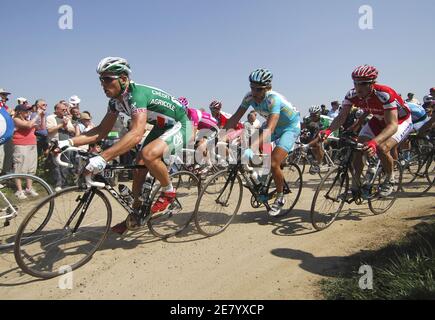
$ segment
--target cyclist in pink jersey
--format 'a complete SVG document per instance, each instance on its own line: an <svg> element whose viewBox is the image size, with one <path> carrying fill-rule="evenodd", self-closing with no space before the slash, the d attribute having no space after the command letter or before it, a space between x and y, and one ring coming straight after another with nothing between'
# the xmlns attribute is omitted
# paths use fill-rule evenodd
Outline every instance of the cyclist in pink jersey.
<svg viewBox="0 0 435 320"><path fill-rule="evenodd" d="M190 108L188 99L184 97L177 98L180 103L184 106L188 117L191 120L193 129L193 134L192 136L195 142L195 149L201 154L205 157L206 162L211 166L211 162L208 156L207 149L207 140L215 136L219 132L218 121L210 114L199 110L194 108Z"/></svg>

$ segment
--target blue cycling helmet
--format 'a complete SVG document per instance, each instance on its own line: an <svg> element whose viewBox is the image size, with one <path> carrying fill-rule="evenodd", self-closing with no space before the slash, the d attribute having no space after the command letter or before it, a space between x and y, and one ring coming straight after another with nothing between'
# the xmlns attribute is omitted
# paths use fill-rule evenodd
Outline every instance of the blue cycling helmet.
<svg viewBox="0 0 435 320"><path fill-rule="evenodd" d="M271 85L273 77L273 75L269 70L265 69L257 69L250 74L249 79L250 82L253 83L265 86L267 86Z"/></svg>

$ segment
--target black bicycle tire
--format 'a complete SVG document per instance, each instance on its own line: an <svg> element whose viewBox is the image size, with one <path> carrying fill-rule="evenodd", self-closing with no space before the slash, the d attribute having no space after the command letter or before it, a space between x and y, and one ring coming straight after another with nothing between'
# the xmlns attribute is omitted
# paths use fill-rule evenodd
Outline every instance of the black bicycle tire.
<svg viewBox="0 0 435 320"><path fill-rule="evenodd" d="M20 250L21 238L27 224L38 210L45 205L47 201L53 200L57 197L63 195L68 192L80 190L78 186L74 186L72 187L66 188L46 198L42 201L28 214L18 230L16 240L14 247L14 253L15 259L19 267L26 273L37 278L48 279L53 278L60 275L58 271L54 272L40 272L28 267L22 259ZM91 260L95 253L104 242L107 237L110 227L112 215L112 209L109 201L106 195L96 188L95 194L101 198L106 206L107 210L107 215L106 230L96 246L94 248L87 256L71 266L71 270L76 270Z"/></svg>

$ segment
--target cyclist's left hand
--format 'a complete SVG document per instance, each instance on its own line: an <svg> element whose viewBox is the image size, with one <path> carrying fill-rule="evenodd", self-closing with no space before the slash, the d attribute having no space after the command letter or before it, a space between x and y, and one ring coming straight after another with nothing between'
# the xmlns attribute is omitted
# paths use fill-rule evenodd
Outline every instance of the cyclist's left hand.
<svg viewBox="0 0 435 320"><path fill-rule="evenodd" d="M103 157L99 156L95 156L97 157L90 158L88 163L85 169L93 174L97 174L103 171L105 168L107 164L106 160Z"/></svg>

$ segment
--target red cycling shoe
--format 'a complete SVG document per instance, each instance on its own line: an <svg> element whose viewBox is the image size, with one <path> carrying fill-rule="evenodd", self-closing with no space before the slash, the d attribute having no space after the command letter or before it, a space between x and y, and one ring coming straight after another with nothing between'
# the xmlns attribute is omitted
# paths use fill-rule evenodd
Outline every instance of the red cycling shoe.
<svg viewBox="0 0 435 320"><path fill-rule="evenodd" d="M156 201L151 208L151 212L152 214L166 210L167 207L175 200L176 196L176 191L174 188L174 191L170 192L161 192L160 196L159 197Z"/></svg>

